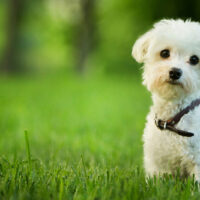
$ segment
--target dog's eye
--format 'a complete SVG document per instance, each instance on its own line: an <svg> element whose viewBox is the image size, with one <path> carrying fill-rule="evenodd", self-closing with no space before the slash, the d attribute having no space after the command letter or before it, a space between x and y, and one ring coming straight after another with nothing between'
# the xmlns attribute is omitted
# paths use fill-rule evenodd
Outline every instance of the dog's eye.
<svg viewBox="0 0 200 200"><path fill-rule="evenodd" d="M165 49L160 52L160 56L163 58L167 58L170 57L170 51L167 49Z"/></svg>
<svg viewBox="0 0 200 200"><path fill-rule="evenodd" d="M195 65L199 63L199 58L195 55L194 55L190 57L189 62L191 65Z"/></svg>

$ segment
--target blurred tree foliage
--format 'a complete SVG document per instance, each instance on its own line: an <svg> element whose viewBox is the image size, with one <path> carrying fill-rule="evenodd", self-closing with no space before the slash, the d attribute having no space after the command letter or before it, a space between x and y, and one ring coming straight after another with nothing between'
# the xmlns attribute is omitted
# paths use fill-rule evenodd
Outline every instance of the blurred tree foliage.
<svg viewBox="0 0 200 200"><path fill-rule="evenodd" d="M7 72L15 72L20 71L19 58L21 53L20 44L20 43L22 32L21 27L22 29L24 19L26 18L25 12L27 7L27 4L25 0L8 0L7 4L6 21L6 31L5 29L6 37L6 44L5 46L3 59L2 66L2 70L6 71Z"/></svg>
<svg viewBox="0 0 200 200"><path fill-rule="evenodd" d="M77 59L76 68L79 73L83 73L86 69L86 62L90 54L95 47L95 38L97 34L96 28L96 12L97 14L96 7L96 0L82 0L78 3L80 3L80 7L81 17L79 21L79 23L77 27L78 32L77 37L77 47L76 52L77 50L77 56L76 54Z"/></svg>
<svg viewBox="0 0 200 200"><path fill-rule="evenodd" d="M55 71L60 69L75 70L82 73L89 70L107 73L121 73L138 72L134 67L134 62L131 56L131 49L134 42L139 35L151 28L152 24L162 18L190 18L193 20L199 20L200 1L196 0L185 1L177 0L170 0L166 1L156 0L127 0L123 1L119 0L100 0L102 1L93 0L0 0L0 49L1 67L2 71L13 72L35 71L44 72Z"/></svg>

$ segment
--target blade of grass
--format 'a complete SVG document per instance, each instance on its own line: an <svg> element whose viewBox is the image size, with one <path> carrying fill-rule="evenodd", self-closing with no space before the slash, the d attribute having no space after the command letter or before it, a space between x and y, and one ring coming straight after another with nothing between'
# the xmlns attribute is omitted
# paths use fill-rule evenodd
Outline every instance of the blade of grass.
<svg viewBox="0 0 200 200"><path fill-rule="evenodd" d="M31 170L31 155L29 141L28 136L28 132L29 131L25 130L25 139L26 145L27 157L29 166L29 170Z"/></svg>
<svg viewBox="0 0 200 200"><path fill-rule="evenodd" d="M63 191L64 187L63 184L63 180L61 176L60 180L59 191L59 200L62 200L63 198Z"/></svg>

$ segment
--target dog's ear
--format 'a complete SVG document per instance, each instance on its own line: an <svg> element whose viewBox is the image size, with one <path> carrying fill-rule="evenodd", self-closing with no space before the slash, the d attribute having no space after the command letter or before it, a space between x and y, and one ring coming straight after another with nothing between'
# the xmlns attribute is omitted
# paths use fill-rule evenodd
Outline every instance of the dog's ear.
<svg viewBox="0 0 200 200"><path fill-rule="evenodd" d="M144 62L146 55L147 54L150 43L152 36L152 30L149 31L140 37L135 43L132 50L132 55L135 59L136 61L140 63Z"/></svg>

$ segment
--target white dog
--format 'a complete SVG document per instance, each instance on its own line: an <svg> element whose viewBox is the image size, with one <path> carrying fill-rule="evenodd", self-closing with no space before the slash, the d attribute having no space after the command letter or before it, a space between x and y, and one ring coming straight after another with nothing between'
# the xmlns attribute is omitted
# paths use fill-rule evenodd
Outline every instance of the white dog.
<svg viewBox="0 0 200 200"><path fill-rule="evenodd" d="M153 104L147 117L147 121L143 136L144 146L144 164L147 175L151 176L166 173L174 174L179 170L181 176L191 176L194 174L196 180L200 183L200 93L200 24L196 22L177 20L163 20L155 24L153 28L138 39L133 47L132 56L140 63L144 63L143 83L152 94L152 98Z"/></svg>

